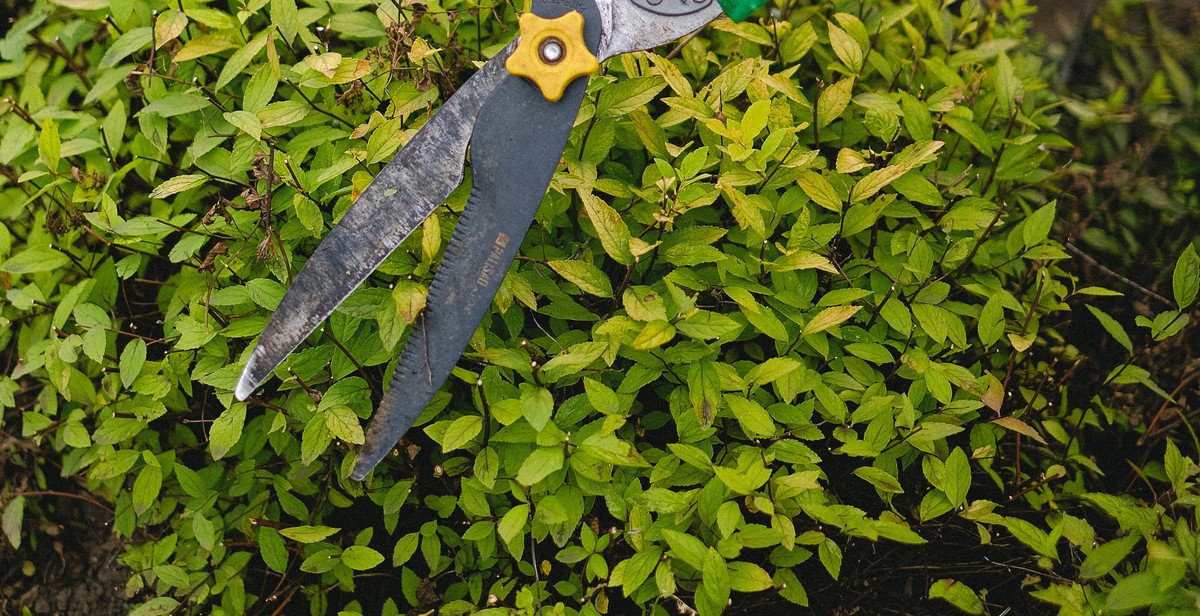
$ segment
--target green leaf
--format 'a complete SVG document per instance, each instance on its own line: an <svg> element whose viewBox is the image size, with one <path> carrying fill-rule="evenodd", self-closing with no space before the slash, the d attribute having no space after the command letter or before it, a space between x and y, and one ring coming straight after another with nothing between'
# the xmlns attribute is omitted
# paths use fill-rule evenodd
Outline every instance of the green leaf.
<svg viewBox="0 0 1200 616"><path fill-rule="evenodd" d="M216 541L214 524L205 515L197 514L192 517L192 530L198 544L204 549L210 552L213 550Z"/></svg>
<svg viewBox="0 0 1200 616"><path fill-rule="evenodd" d="M1002 300L999 295L991 295L981 310L978 322L978 332L981 343L985 346L991 346L1000 339L1004 332L1005 321Z"/></svg>
<svg viewBox="0 0 1200 616"><path fill-rule="evenodd" d="M467 415L458 418L453 421L442 436L442 452L446 453L463 447L468 444L483 430L483 417L476 415Z"/></svg>
<svg viewBox="0 0 1200 616"><path fill-rule="evenodd" d="M748 436L755 437L769 437L774 436L776 426L770 415L759 403L734 394L726 394L724 398L734 416Z"/></svg>
<svg viewBox="0 0 1200 616"><path fill-rule="evenodd" d="M288 553L280 532L273 528L259 525L257 537L259 549L262 559L269 569L278 573L283 573L287 571Z"/></svg>
<svg viewBox="0 0 1200 616"><path fill-rule="evenodd" d="M1000 417L990 422L1001 426L1007 429L1029 437L1044 445L1048 442L1032 427L1025 422L1015 417Z"/></svg>
<svg viewBox="0 0 1200 616"><path fill-rule="evenodd" d="M142 49L150 44L154 36L152 27L144 26L128 30L113 42L105 52L98 66L103 69L112 67L131 54Z"/></svg>
<svg viewBox="0 0 1200 616"><path fill-rule="evenodd" d="M418 547L420 536L418 533L414 532L405 535L396 541L393 551L392 563L394 567L398 567L408 562ZM476 526L483 524L491 525L491 522L476 523Z"/></svg>
<svg viewBox="0 0 1200 616"><path fill-rule="evenodd" d="M1164 601L1164 589L1161 588L1158 576L1148 571L1141 571L1130 575L1118 581L1109 591L1104 607L1105 613L1124 613L1140 608L1156 605Z"/></svg>
<svg viewBox="0 0 1200 616"><path fill-rule="evenodd" d="M1048 237L1056 215L1056 201L1052 201L1031 213L1024 222L1022 232L1022 237L1025 248L1029 249L1045 241Z"/></svg>
<svg viewBox="0 0 1200 616"><path fill-rule="evenodd" d="M321 541L339 532L339 528L324 526L317 526L303 525L293 527L280 529L279 534L292 540L297 542L306 544Z"/></svg>
<svg viewBox="0 0 1200 616"><path fill-rule="evenodd" d="M718 186L726 196L730 209L738 223L740 229L751 229L760 235L765 234L765 224L761 212L753 200L741 191L722 182L718 182Z"/></svg>
<svg viewBox="0 0 1200 616"><path fill-rule="evenodd" d="M682 321L678 322L674 325L678 331L689 337L700 340L709 340L722 337L739 330L742 326L735 320L723 314L701 310L697 310Z"/></svg>
<svg viewBox="0 0 1200 616"><path fill-rule="evenodd" d="M1031 523L1022 519L1010 517L1005 517L1004 524L1014 536L1023 543L1032 548L1038 553L1054 560L1058 559L1055 542L1047 533Z"/></svg>
<svg viewBox="0 0 1200 616"><path fill-rule="evenodd" d="M869 174L856 183L850 194L850 203L856 203L868 199L893 182L912 170L936 159L936 152L945 144L940 141L925 141L915 143L908 146L892 158L887 167L875 171Z"/></svg>
<svg viewBox="0 0 1200 616"><path fill-rule="evenodd" d="M117 100L113 104L109 112L102 122L102 130L105 141L113 152L116 153L120 151L127 120L127 112L125 104L123 100Z"/></svg>
<svg viewBox="0 0 1200 616"><path fill-rule="evenodd" d="M162 475L161 468L156 464L146 464L139 472L134 482L132 492L132 501L135 513L139 515L143 514L158 497L162 486Z"/></svg>
<svg viewBox="0 0 1200 616"><path fill-rule="evenodd" d="M383 555L373 549L366 546L356 545L346 548L341 555L341 562L352 570L361 571L372 569L384 561Z"/></svg>
<svg viewBox="0 0 1200 616"><path fill-rule="evenodd" d="M700 539L684 533L670 529L663 529L663 535L670 549L668 553L672 558L676 558L686 563L693 568L699 570L703 568L704 562L707 557L707 548Z"/></svg>
<svg viewBox="0 0 1200 616"><path fill-rule="evenodd" d="M234 403L228 408L212 423L209 433L209 448L214 460L219 460L237 443L241 436L244 424L246 412L246 403Z"/></svg>
<svg viewBox="0 0 1200 616"><path fill-rule="evenodd" d="M56 270L70 263L70 259L63 253L48 247L30 247L3 262L0 266L0 271L15 274L28 274Z"/></svg>
<svg viewBox="0 0 1200 616"><path fill-rule="evenodd" d="M819 559L830 575L835 581L838 580L843 559L842 551L832 539L826 538L818 545L818 553Z"/></svg>
<svg viewBox="0 0 1200 616"><path fill-rule="evenodd" d="M824 89L819 95L816 110L816 122L819 128L824 128L840 117L850 102L855 79L851 77L847 77Z"/></svg>
<svg viewBox="0 0 1200 616"><path fill-rule="evenodd" d="M929 589L928 599L942 599L967 614L985 614L984 606L978 595L968 586L955 580L947 578L934 582Z"/></svg>
<svg viewBox="0 0 1200 616"><path fill-rule="evenodd" d="M827 179L818 173L806 170L800 173L796 181L805 194L814 202L826 209L839 214L842 210L843 204L836 191Z"/></svg>
<svg viewBox="0 0 1200 616"><path fill-rule="evenodd" d="M994 149L989 136L981 127L972 120L969 109L955 107L953 112L942 115L942 121L985 156L989 157L993 155Z"/></svg>
<svg viewBox="0 0 1200 616"><path fill-rule="evenodd" d="M634 349L643 350L647 350L660 347L671 341L674 337L676 332L676 327L669 322L664 320L654 320L645 324L639 333L630 344Z"/></svg>
<svg viewBox="0 0 1200 616"><path fill-rule="evenodd" d="M620 401L617 395L613 390L597 380L590 378L584 378L583 383L586 397L593 408L605 415L614 415L620 413Z"/></svg>
<svg viewBox="0 0 1200 616"><path fill-rule="evenodd" d="M1085 305L1110 335L1130 353L1133 349L1133 345L1131 340L1121 324L1110 316L1092 305Z"/></svg>
<svg viewBox="0 0 1200 616"><path fill-rule="evenodd" d="M1195 301L1200 288L1200 258L1197 254L1194 244L1188 244L1176 263L1172 277L1172 286L1175 300L1179 309L1183 310L1191 306Z"/></svg>
<svg viewBox="0 0 1200 616"><path fill-rule="evenodd" d="M325 409L325 425L332 436L352 445L362 445L365 437L358 417L350 407L343 405L336 405Z"/></svg>
<svg viewBox="0 0 1200 616"><path fill-rule="evenodd" d="M257 140L261 138L262 132L262 125L257 115L249 111L241 110L226 112L223 115L224 119L243 132Z"/></svg>
<svg viewBox="0 0 1200 616"><path fill-rule="evenodd" d="M723 612L727 606L731 592L728 568L723 559L715 548L709 548L701 570L702 581L696 592L696 602L700 616L717 616Z"/></svg>
<svg viewBox="0 0 1200 616"><path fill-rule="evenodd" d="M517 482L525 486L533 486L551 474L562 469L564 462L564 455L562 446L553 446L551 447L540 447L536 449L526 457L516 475Z"/></svg>
<svg viewBox="0 0 1200 616"><path fill-rule="evenodd" d="M133 609L128 616L165 616L173 613L180 604L179 600L169 597L157 597L146 602Z"/></svg>
<svg viewBox="0 0 1200 616"><path fill-rule="evenodd" d="M301 463L307 465L313 463L319 456L323 454L332 441L332 435L325 424L324 411L316 413L306 424L301 437Z"/></svg>
<svg viewBox="0 0 1200 616"><path fill-rule="evenodd" d="M474 474L476 479L488 489L493 487L498 476L500 463L498 453L491 447L489 446L484 448L477 456L474 463Z"/></svg>
<svg viewBox="0 0 1200 616"><path fill-rule="evenodd" d="M507 544L512 544L523 532L530 513L530 506L527 504L520 504L507 511L497 526L497 532L500 538Z"/></svg>
<svg viewBox="0 0 1200 616"><path fill-rule="evenodd" d="M38 147L39 156L42 162L52 171L57 169L61 154L61 143L58 126L52 119L46 118L42 123L41 130L39 134Z"/></svg>
<svg viewBox="0 0 1200 616"><path fill-rule="evenodd" d="M648 463L632 444L613 434L599 434L590 436L580 444L580 448L604 462L618 466L641 467L650 467Z"/></svg>
<svg viewBox="0 0 1200 616"><path fill-rule="evenodd" d="M256 114L264 109L274 96L278 83L278 76L272 71L270 66L264 65L259 68L251 78L247 81L243 91L242 106L243 110ZM256 116L259 120L259 127L263 126L261 116Z"/></svg>
<svg viewBox="0 0 1200 616"><path fill-rule="evenodd" d="M541 387L528 389L522 392L521 403L523 415L535 430L541 431L549 421L553 412L554 404L553 397L547 389Z"/></svg>
<svg viewBox="0 0 1200 616"><path fill-rule="evenodd" d="M853 471L853 474L870 483L883 493L896 494L905 492L895 476L882 469L874 467L859 467Z"/></svg>
<svg viewBox="0 0 1200 616"><path fill-rule="evenodd" d="M154 199L160 199L196 188L206 183L209 177L201 174L188 174L174 177L162 183L149 193L149 198Z"/></svg>
<svg viewBox="0 0 1200 616"><path fill-rule="evenodd" d="M719 377L711 360L702 360L691 364L688 370L687 381L690 401L694 411L702 426L706 427L712 424L713 418L719 410L721 391Z"/></svg>
<svg viewBox="0 0 1200 616"><path fill-rule="evenodd" d="M828 27L828 32L832 48L840 61L853 73L858 74L863 67L864 55L862 48L855 39L840 28L831 23Z"/></svg>
<svg viewBox="0 0 1200 616"><path fill-rule="evenodd" d="M944 486L945 493L952 506L957 507L965 504L968 491L971 484L971 472L967 456L961 448L955 447L945 461Z"/></svg>
<svg viewBox="0 0 1200 616"><path fill-rule="evenodd" d="M300 26L297 5L295 0L270 0L270 15L271 21L279 30L285 44L290 45Z"/></svg>
<svg viewBox="0 0 1200 616"><path fill-rule="evenodd" d="M640 586L645 582L658 564L663 550L656 546L651 546L616 565L620 572L620 577L624 595L628 597ZM616 575L616 569L613 574Z"/></svg>
<svg viewBox="0 0 1200 616"><path fill-rule="evenodd" d="M266 29L257 35L247 44L238 48L225 63L213 89L219 90L227 85L245 69L258 53L262 51L268 39L270 31Z"/></svg>
<svg viewBox="0 0 1200 616"><path fill-rule="evenodd" d="M285 100L267 104L256 112L257 117L263 129L286 126L298 123L306 118L311 110L310 106L303 101L291 100ZM250 107L245 107L248 111Z"/></svg>
<svg viewBox="0 0 1200 616"><path fill-rule="evenodd" d="M623 265L631 265L635 262L630 249L630 232L620 214L601 199L590 192L579 192L587 216L595 228L602 246L610 258Z"/></svg>
<svg viewBox="0 0 1200 616"><path fill-rule="evenodd" d="M135 338L127 344L121 354L119 361L119 375L123 387L129 388L140 375L146 360L147 350L146 342L140 338Z"/></svg>
<svg viewBox="0 0 1200 616"><path fill-rule="evenodd" d="M1109 574L1119 564L1126 559L1131 551L1142 538L1138 535L1128 535L1104 543L1093 548L1080 566L1079 575L1085 579L1096 579Z"/></svg>
<svg viewBox="0 0 1200 616"><path fill-rule="evenodd" d="M608 344L601 342L584 342L574 345L555 356L543 365L541 371L546 382L555 382L566 376L576 374L585 369L602 356L608 348Z"/></svg>
<svg viewBox="0 0 1200 616"><path fill-rule="evenodd" d="M186 466L179 462L174 463L174 473L179 482L180 487L190 496L194 498L204 498L210 493L210 489L206 482L201 479L200 475Z"/></svg>
<svg viewBox="0 0 1200 616"><path fill-rule="evenodd" d="M14 549L20 548L22 541L22 529L24 516L25 496L19 495L12 498L5 507L2 515L0 515L0 527Z"/></svg>
<svg viewBox="0 0 1200 616"><path fill-rule="evenodd" d="M580 288L584 292L604 298L611 298L613 294L611 282L600 269L589 263L576 260L552 260L547 263L555 272Z"/></svg>
<svg viewBox="0 0 1200 616"><path fill-rule="evenodd" d="M233 37L227 34L218 32L211 32L196 36L183 45L175 54L172 59L175 63L180 63L239 47L239 42Z"/></svg>
<svg viewBox="0 0 1200 616"><path fill-rule="evenodd" d="M728 562L728 576L731 589L740 592L761 592L774 586L771 576L762 568L755 564L741 561Z"/></svg>
<svg viewBox="0 0 1200 616"><path fill-rule="evenodd" d="M855 315L863 307L859 306L835 306L824 309L812 318L804 327L801 336L806 336L824 331L837 326L843 323Z"/></svg>
<svg viewBox="0 0 1200 616"><path fill-rule="evenodd" d="M997 59L996 72L996 98L1000 113L1006 117L1012 114L1015 109L1019 108L1022 86L1014 71L1011 61L1005 53L1001 53Z"/></svg>

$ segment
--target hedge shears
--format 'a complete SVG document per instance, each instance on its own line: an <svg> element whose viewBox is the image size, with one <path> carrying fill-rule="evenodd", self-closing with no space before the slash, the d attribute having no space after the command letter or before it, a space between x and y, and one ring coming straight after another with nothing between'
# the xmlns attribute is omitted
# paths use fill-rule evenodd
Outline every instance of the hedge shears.
<svg viewBox="0 0 1200 616"><path fill-rule="evenodd" d="M520 15L520 34L463 84L379 173L314 252L290 286L249 357L234 393L242 401L359 286L462 181L468 144L474 184L428 293L425 309L417 316L389 386L370 425L351 477L360 481L380 462L423 411L449 375L488 308L518 250L557 167L585 93L587 79L605 59L624 53L656 47L694 32L723 13L740 22L767 0L532 0L532 12Z"/></svg>

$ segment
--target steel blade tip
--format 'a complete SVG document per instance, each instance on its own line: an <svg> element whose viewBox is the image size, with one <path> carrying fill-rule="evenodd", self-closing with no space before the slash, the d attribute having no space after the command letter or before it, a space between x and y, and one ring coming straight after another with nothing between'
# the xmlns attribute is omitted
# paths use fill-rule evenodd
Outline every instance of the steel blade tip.
<svg viewBox="0 0 1200 616"><path fill-rule="evenodd" d="M360 450L352 472L350 478L357 481L362 481L382 460L390 450L391 447L386 448L372 447L367 444Z"/></svg>
<svg viewBox="0 0 1200 616"><path fill-rule="evenodd" d="M234 392L235 397L241 401L245 401L253 392L257 387L261 380L254 376L255 369L257 362L254 354L252 354L242 372Z"/></svg>

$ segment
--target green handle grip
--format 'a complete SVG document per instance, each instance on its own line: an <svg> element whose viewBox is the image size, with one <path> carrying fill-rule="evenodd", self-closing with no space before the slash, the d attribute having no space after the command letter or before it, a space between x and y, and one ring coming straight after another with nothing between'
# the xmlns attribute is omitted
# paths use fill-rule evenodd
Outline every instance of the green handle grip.
<svg viewBox="0 0 1200 616"><path fill-rule="evenodd" d="M726 15L735 22L740 22L746 19L757 9L767 3L768 0L718 0L719 3Z"/></svg>

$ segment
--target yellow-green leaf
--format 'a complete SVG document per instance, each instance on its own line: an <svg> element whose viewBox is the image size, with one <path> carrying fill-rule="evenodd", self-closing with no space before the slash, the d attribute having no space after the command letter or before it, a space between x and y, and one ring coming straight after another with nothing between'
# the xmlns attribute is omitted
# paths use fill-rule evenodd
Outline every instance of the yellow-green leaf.
<svg viewBox="0 0 1200 616"><path fill-rule="evenodd" d="M312 543L326 539L339 531L341 529L325 526L315 526L303 525L289 528L279 529L279 534L292 540L301 543Z"/></svg>
<svg viewBox="0 0 1200 616"><path fill-rule="evenodd" d="M207 182L207 176L198 174L188 174L174 177L164 182L151 191L149 195L150 199L162 199L200 186Z"/></svg>
<svg viewBox="0 0 1200 616"><path fill-rule="evenodd" d="M607 298L612 297L613 293L611 282L600 269L589 263L576 260L552 260L547 264L559 275L576 285L584 292L601 297Z"/></svg>
<svg viewBox="0 0 1200 616"><path fill-rule="evenodd" d="M42 123L41 130L38 142L38 149L39 155L43 163L52 171L56 169L60 160L61 148L61 141L58 126L52 119L46 118Z"/></svg>
<svg viewBox="0 0 1200 616"><path fill-rule="evenodd" d="M631 265L635 262L630 249L630 231L618 212L601 199L590 192L580 191L580 196L589 220L593 223L602 246L611 259L623 265Z"/></svg>
<svg viewBox="0 0 1200 616"><path fill-rule="evenodd" d="M192 60L238 47L240 43L231 36L217 33L201 34L187 42L175 55L172 60L177 63Z"/></svg>
<svg viewBox="0 0 1200 616"><path fill-rule="evenodd" d="M364 434L358 418L350 407L343 405L336 405L326 409L325 422L326 427L333 436L351 444L360 445L364 443Z"/></svg>
<svg viewBox="0 0 1200 616"><path fill-rule="evenodd" d="M818 98L816 113L816 121L819 128L824 128L841 116L850 101L855 79L851 77L847 77L830 86L821 92Z"/></svg>
<svg viewBox="0 0 1200 616"><path fill-rule="evenodd" d="M663 320L655 320L647 323L638 335L631 343L632 347L639 350L646 350L659 347L667 343L675 336L676 328L670 322Z"/></svg>
<svg viewBox="0 0 1200 616"><path fill-rule="evenodd" d="M826 178L816 172L805 170L797 178L797 183L803 191L814 202L826 209L836 213L841 213L843 204L835 189Z"/></svg>
<svg viewBox="0 0 1200 616"><path fill-rule="evenodd" d="M945 144L940 141L922 141L910 145L894 156L887 167L872 172L858 182L851 191L850 199L851 203L857 203L873 196L912 169L932 161L936 158L936 152Z"/></svg>
<svg viewBox="0 0 1200 616"><path fill-rule="evenodd" d="M818 333L839 325L854 316L862 307L860 306L835 306L824 309L811 319L804 327L802 332L802 336Z"/></svg>
<svg viewBox="0 0 1200 616"><path fill-rule="evenodd" d="M262 126L256 114L243 110L225 112L223 115L226 120L243 132L257 140L261 138Z"/></svg>
<svg viewBox="0 0 1200 616"><path fill-rule="evenodd" d="M167 10L160 14L156 21L154 30L155 38L155 49L159 49L165 44L170 42L183 33L187 26L188 22L188 17L183 12L176 10Z"/></svg>

